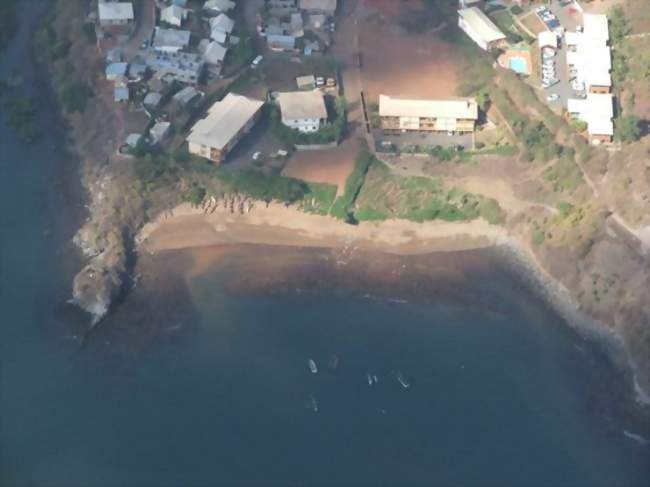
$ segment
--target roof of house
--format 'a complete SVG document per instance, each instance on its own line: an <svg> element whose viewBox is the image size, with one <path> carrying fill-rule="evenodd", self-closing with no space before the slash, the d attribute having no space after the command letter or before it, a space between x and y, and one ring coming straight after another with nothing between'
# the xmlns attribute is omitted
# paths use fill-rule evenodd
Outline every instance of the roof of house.
<svg viewBox="0 0 650 487"><path fill-rule="evenodd" d="M137 147L138 144L142 137L142 134L136 133L130 133L126 138L126 144L133 148Z"/></svg>
<svg viewBox="0 0 650 487"><path fill-rule="evenodd" d="M609 39L608 21L606 15L602 14L583 14L583 34L586 39L599 42L606 43Z"/></svg>
<svg viewBox="0 0 650 487"><path fill-rule="evenodd" d="M116 63L112 63L107 66L105 72L106 76L109 77L123 76L127 74L129 64L125 62L118 62Z"/></svg>
<svg viewBox="0 0 650 487"><path fill-rule="evenodd" d="M176 5L172 5L161 10L161 20L170 24L176 25L180 25L182 21L187 17L188 13L186 9Z"/></svg>
<svg viewBox="0 0 650 487"><path fill-rule="evenodd" d="M191 33L189 31L173 29L156 28L154 40L153 44L154 48L163 48L168 47L181 49L189 45Z"/></svg>
<svg viewBox="0 0 650 487"><path fill-rule="evenodd" d="M505 34L477 7L469 7L471 8L462 9L458 11L459 16L463 18L466 23L486 42L491 42L504 39L506 38Z"/></svg>
<svg viewBox="0 0 650 487"><path fill-rule="evenodd" d="M171 126L171 122L158 122L150 128L150 134L154 141L157 142L161 140L165 136L169 130Z"/></svg>
<svg viewBox="0 0 650 487"><path fill-rule="evenodd" d="M211 31L217 30L228 34L232 31L234 27L235 21L233 20L225 14L221 13L216 17L210 20Z"/></svg>
<svg viewBox="0 0 650 487"><path fill-rule="evenodd" d="M203 57L206 62L210 64L217 64L223 61L225 57L228 49L217 42L210 42L206 47L204 52Z"/></svg>
<svg viewBox="0 0 650 487"><path fill-rule="evenodd" d="M171 2L174 6L175 5L182 7L186 7L187 5L187 0L171 0Z"/></svg>
<svg viewBox="0 0 650 487"><path fill-rule="evenodd" d="M213 10L221 12L227 12L235 7L235 3L230 0L207 0L202 8L208 10Z"/></svg>
<svg viewBox="0 0 650 487"><path fill-rule="evenodd" d="M162 95L160 93L154 92L149 92L145 97L143 103L146 105L150 106L155 107L159 104L162 99Z"/></svg>
<svg viewBox="0 0 650 487"><path fill-rule="evenodd" d="M337 7L337 0L299 0L299 8L301 9L319 11L335 11Z"/></svg>
<svg viewBox="0 0 650 487"><path fill-rule="evenodd" d="M114 100L117 102L124 101L128 101L129 99L129 91L128 87L124 86L116 86L114 89Z"/></svg>
<svg viewBox="0 0 650 487"><path fill-rule="evenodd" d="M276 49L291 50L295 48L295 42L296 40L294 36L282 35L272 35L268 34L267 37L267 43L270 49Z"/></svg>
<svg viewBox="0 0 650 487"><path fill-rule="evenodd" d="M440 118L473 119L478 119L478 107L475 98L456 98L436 100L428 100L397 98L384 95L380 95L379 104L379 116L403 117Z"/></svg>
<svg viewBox="0 0 650 487"><path fill-rule="evenodd" d="M264 102L229 92L222 100L217 102L209 109L206 117L200 120L193 126L187 139L189 142L220 149L226 146L241 129L263 106Z"/></svg>
<svg viewBox="0 0 650 487"><path fill-rule="evenodd" d="M195 88L191 86L189 86L182 89L173 96L174 100L182 104L187 104L191 102L195 98L199 95L199 91Z"/></svg>
<svg viewBox="0 0 650 487"><path fill-rule="evenodd" d="M316 80L314 75L308 75L304 76L300 76L296 78L296 81L299 88L308 87L314 87L316 83Z"/></svg>
<svg viewBox="0 0 650 487"><path fill-rule="evenodd" d="M588 126L588 130L591 135L613 135L613 125L612 121L613 115L613 94L605 94L587 93L587 97L583 99L568 99L567 105L567 109L569 113L577 114L581 120L585 121Z"/></svg>
<svg viewBox="0 0 650 487"><path fill-rule="evenodd" d="M134 16L133 5L129 2L111 2L109 3L99 3L98 6L99 16L100 20L116 21L121 20L133 20Z"/></svg>
<svg viewBox="0 0 650 487"><path fill-rule="evenodd" d="M546 30L538 33L538 42L540 47L544 47L549 46L549 47L558 48L558 39L557 34L551 31Z"/></svg>
<svg viewBox="0 0 650 487"><path fill-rule="evenodd" d="M577 46L576 52L567 52L567 64L575 66L578 72L577 76L578 80L585 83L590 86L594 85L601 86L611 86L611 76L610 71L612 67L611 58L611 52L609 47L604 45L599 46L588 44L581 44Z"/></svg>
<svg viewBox="0 0 650 487"><path fill-rule="evenodd" d="M226 33L222 31L217 29L213 29L212 31L211 29L210 39L211 39L222 44L226 42L227 38L228 37Z"/></svg>
<svg viewBox="0 0 650 487"><path fill-rule="evenodd" d="M323 119L327 118L327 111L322 92L318 91L300 91L296 92L291 92L279 93L277 99L280 106L282 117L284 119Z"/></svg>

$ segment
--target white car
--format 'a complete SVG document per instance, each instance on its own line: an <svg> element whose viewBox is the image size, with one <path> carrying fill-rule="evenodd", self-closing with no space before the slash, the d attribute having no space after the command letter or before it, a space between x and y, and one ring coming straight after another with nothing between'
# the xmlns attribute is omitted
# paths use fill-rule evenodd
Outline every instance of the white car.
<svg viewBox="0 0 650 487"><path fill-rule="evenodd" d="M257 151L252 155L252 159L255 161L259 160L261 156L261 152Z"/></svg>
<svg viewBox="0 0 650 487"><path fill-rule="evenodd" d="M550 102L554 102L558 100L559 100L559 95L555 93L554 93L547 96L547 101Z"/></svg>
<svg viewBox="0 0 650 487"><path fill-rule="evenodd" d="M320 87L325 85L325 78L323 77L317 77L316 80L316 86Z"/></svg>
<svg viewBox="0 0 650 487"><path fill-rule="evenodd" d="M542 5L535 7L535 12L542 14L545 10L546 12L546 7Z"/></svg>

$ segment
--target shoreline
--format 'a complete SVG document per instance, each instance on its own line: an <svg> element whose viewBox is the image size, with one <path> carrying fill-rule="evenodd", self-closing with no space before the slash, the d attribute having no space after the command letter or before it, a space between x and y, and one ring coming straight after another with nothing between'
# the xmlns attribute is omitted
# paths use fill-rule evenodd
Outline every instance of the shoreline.
<svg viewBox="0 0 650 487"><path fill-rule="evenodd" d="M367 250L405 256L443 252L455 252L474 249L493 249L506 267L511 269L533 293L539 297L573 329L580 335L599 343L613 362L626 376L631 375L635 398L640 404L650 405L650 397L639 385L635 366L621 339L612 329L584 313L564 285L548 273L529 246L503 228L491 225L481 220L469 222L436 222L418 223L401 220L390 220L378 223L368 222L352 225L327 217L308 214L283 204L256 202L250 209L236 212L212 200L203 208L184 203L162 214L141 228L136 237L136 251L154 254L163 251L233 244L275 245L297 247L314 247L338 249L345 251Z"/></svg>

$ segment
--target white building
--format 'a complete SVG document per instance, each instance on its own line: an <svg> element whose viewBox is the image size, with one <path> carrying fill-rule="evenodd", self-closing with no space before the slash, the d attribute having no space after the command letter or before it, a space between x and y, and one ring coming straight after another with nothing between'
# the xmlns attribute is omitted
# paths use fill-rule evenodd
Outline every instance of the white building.
<svg viewBox="0 0 650 487"><path fill-rule="evenodd" d="M317 132L327 119L327 111L322 92L318 91L300 91L298 92L288 92L279 94L277 100L280 107L282 123L286 126L304 133Z"/></svg>
<svg viewBox="0 0 650 487"><path fill-rule="evenodd" d="M337 0L299 0L298 7L302 10L308 13L324 14L332 16L335 14L337 6Z"/></svg>
<svg viewBox="0 0 650 487"><path fill-rule="evenodd" d="M176 53L188 47L190 42L191 33L188 31L172 29L167 29L156 27L155 30L153 45L154 50L166 53Z"/></svg>
<svg viewBox="0 0 650 487"><path fill-rule="evenodd" d="M234 27L235 21L233 20L225 14L222 13L216 17L210 20L210 27L212 32L221 32L227 35L231 33Z"/></svg>
<svg viewBox="0 0 650 487"><path fill-rule="evenodd" d="M478 106L475 98L458 98L431 100L396 98L380 94L379 105L379 113L382 130L394 132L394 131L405 132L409 131L424 132L473 132L478 115Z"/></svg>
<svg viewBox="0 0 650 487"><path fill-rule="evenodd" d="M188 10L184 8L180 7L176 5L172 5L168 7L161 10L161 21L174 26L180 27L183 21L187 19L188 15Z"/></svg>
<svg viewBox="0 0 650 487"><path fill-rule="evenodd" d="M235 7L235 3L230 0L207 0L202 8L211 12L223 13L227 12L231 10Z"/></svg>
<svg viewBox="0 0 650 487"><path fill-rule="evenodd" d="M481 10L475 7L469 8L458 10L458 25L478 46L487 51L493 48L501 46L505 44L506 36Z"/></svg>
<svg viewBox="0 0 650 487"><path fill-rule="evenodd" d="M538 43L540 48L549 47L554 49L558 49L558 37L556 33L548 30L544 30L538 34Z"/></svg>
<svg viewBox="0 0 650 487"><path fill-rule="evenodd" d="M134 23L134 12L132 3L128 2L111 2L109 3L98 3L99 22L102 27L126 25Z"/></svg>
<svg viewBox="0 0 650 487"><path fill-rule="evenodd" d="M595 144L611 142L614 132L612 119L613 117L613 95L609 93L588 93L585 99L569 99L567 110L574 118L584 121L587 125L591 141Z"/></svg>
<svg viewBox="0 0 650 487"><path fill-rule="evenodd" d="M206 117L200 120L193 126L187 139L190 152L210 160L218 164L222 162L243 136L250 131L259 118L264 102L232 93L230 93L220 101L215 103L209 110Z"/></svg>
<svg viewBox="0 0 650 487"><path fill-rule="evenodd" d="M567 64L576 69L577 73L576 79L585 85L586 91L594 93L610 93L612 84L611 73L611 51L608 45L609 37L606 15L584 14L584 26L582 32L565 32L565 43L568 47L567 58Z"/></svg>

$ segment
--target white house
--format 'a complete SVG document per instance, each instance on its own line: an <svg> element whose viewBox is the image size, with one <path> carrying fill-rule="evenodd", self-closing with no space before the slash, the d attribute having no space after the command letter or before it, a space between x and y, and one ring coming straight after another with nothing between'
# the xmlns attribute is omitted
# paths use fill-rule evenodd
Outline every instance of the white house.
<svg viewBox="0 0 650 487"><path fill-rule="evenodd" d="M293 92L279 93L277 99L281 112L281 117L282 123L286 126L304 133L316 132L327 119L327 111L322 92L318 91L299 91Z"/></svg>
<svg viewBox="0 0 650 487"><path fill-rule="evenodd" d="M189 152L205 158L219 164L225 159L227 155L243 136L251 130L255 123L259 119L264 102L229 92L221 101L215 103L209 110L206 117L198 121L191 129L187 139Z"/></svg>
<svg viewBox="0 0 650 487"><path fill-rule="evenodd" d="M505 44L506 36L481 10L475 7L469 8L458 10L458 25L478 46L487 51L493 48L501 46Z"/></svg>
<svg viewBox="0 0 650 487"><path fill-rule="evenodd" d="M585 99L568 99L567 110L573 117L586 122L591 142L595 144L611 142L614 132L612 119L613 117L613 95L610 93L588 93Z"/></svg>
<svg viewBox="0 0 650 487"><path fill-rule="evenodd" d="M586 91L594 93L610 93L612 84L611 72L612 66L611 51L608 45L609 35L606 15L585 14L583 18L584 26L582 32L565 32L565 43L569 49L567 53L567 64L577 70L577 80L585 85Z"/></svg>
<svg viewBox="0 0 650 487"><path fill-rule="evenodd" d="M324 14L332 16L335 14L337 6L337 0L299 0L298 7L302 10L308 13Z"/></svg>
<svg viewBox="0 0 650 487"><path fill-rule="evenodd" d="M207 0L204 5L202 9L212 12L223 13L227 12L231 10L235 7L235 3L230 0Z"/></svg>
<svg viewBox="0 0 650 487"><path fill-rule="evenodd" d="M188 10L184 8L180 7L176 5L172 5L161 10L161 21L174 26L180 27L183 21L187 19L188 15Z"/></svg>
<svg viewBox="0 0 650 487"><path fill-rule="evenodd" d="M102 3L98 3L99 22L102 27L127 25L134 23L134 12L132 2L118 2Z"/></svg>
<svg viewBox="0 0 650 487"><path fill-rule="evenodd" d="M230 34L234 27L235 21L230 18L225 14L223 13L212 19L210 21L211 32L221 32L225 34Z"/></svg>
<svg viewBox="0 0 650 487"><path fill-rule="evenodd" d="M379 113L382 129L391 132L473 132L478 116L478 107L475 98L457 98L430 100L399 98L383 95L379 96Z"/></svg>
<svg viewBox="0 0 650 487"><path fill-rule="evenodd" d="M167 29L156 27L153 45L154 50L166 53L176 53L188 47L190 42L191 33L188 31L172 29Z"/></svg>

